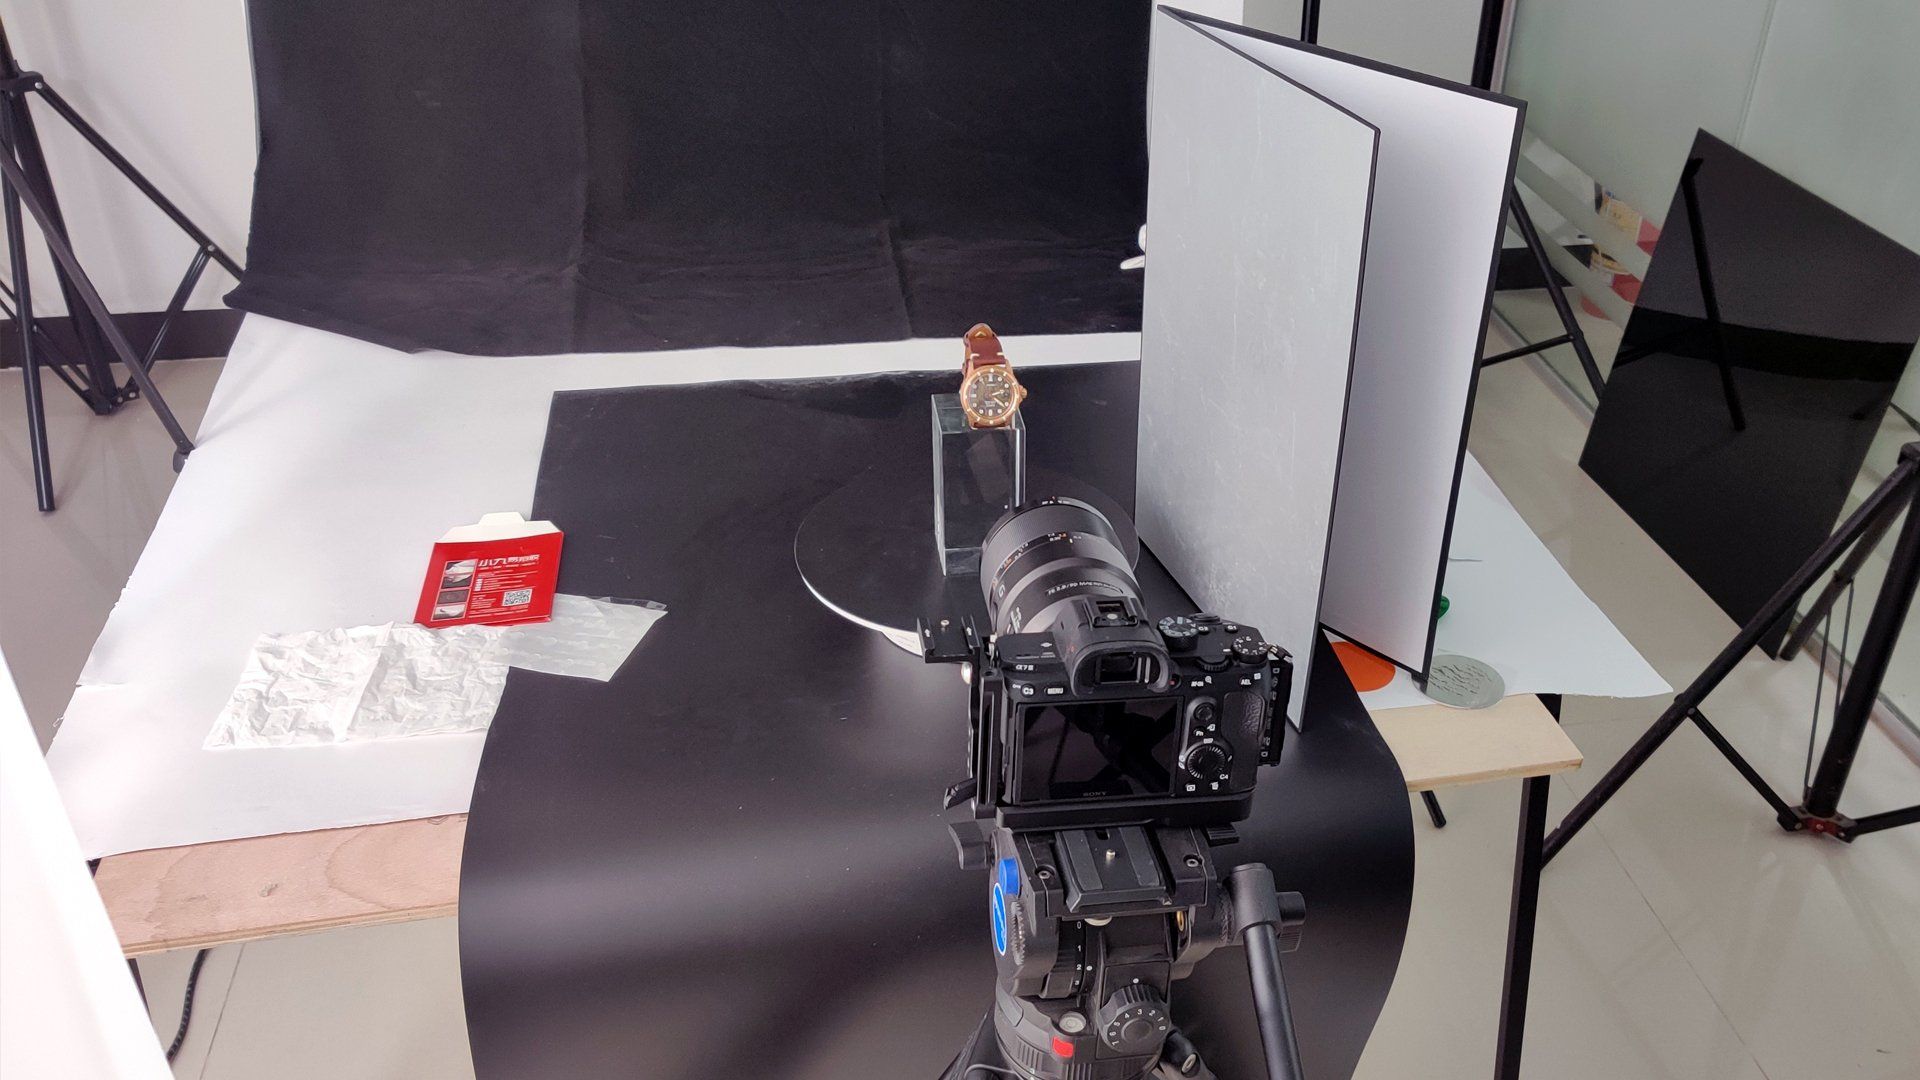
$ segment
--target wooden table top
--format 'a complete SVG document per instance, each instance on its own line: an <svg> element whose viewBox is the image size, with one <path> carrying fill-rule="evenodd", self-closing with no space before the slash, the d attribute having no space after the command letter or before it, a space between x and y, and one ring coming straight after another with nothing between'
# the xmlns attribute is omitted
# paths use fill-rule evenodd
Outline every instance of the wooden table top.
<svg viewBox="0 0 1920 1080"><path fill-rule="evenodd" d="M465 814L344 828L239 839L109 856L101 861L94 878L127 956L137 956L336 928L446 916L456 913ZM1536 696L1518 694L1484 710L1459 710L1437 705L1374 712L1373 720L1399 762L1410 792L1499 780L1549 775L1579 768L1582 754Z"/></svg>

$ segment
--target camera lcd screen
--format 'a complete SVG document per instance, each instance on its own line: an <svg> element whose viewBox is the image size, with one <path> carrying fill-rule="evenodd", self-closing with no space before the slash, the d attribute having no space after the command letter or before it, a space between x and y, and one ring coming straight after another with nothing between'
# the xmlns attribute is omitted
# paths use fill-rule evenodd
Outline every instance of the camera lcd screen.
<svg viewBox="0 0 1920 1080"><path fill-rule="evenodd" d="M1024 803L1093 798L1166 795L1170 792L1174 758L1177 751L1179 698L1140 699L1026 706L1020 712L1022 734L1019 762L1018 801Z"/></svg>

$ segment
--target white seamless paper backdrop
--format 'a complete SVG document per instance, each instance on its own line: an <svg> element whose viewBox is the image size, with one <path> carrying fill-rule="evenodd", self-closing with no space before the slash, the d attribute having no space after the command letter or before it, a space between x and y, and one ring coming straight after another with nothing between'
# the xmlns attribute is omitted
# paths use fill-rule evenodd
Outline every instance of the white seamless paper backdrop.
<svg viewBox="0 0 1920 1080"><path fill-rule="evenodd" d="M1507 694L1554 693L1630 698L1669 694L1671 687L1572 580L1476 460L1467 457L1454 533L1454 560L1449 563L1444 589L1451 605L1438 630L1438 649L1489 662L1502 676ZM1387 686L1361 696L1369 710L1433 705L1403 670Z"/></svg>
<svg viewBox="0 0 1920 1080"><path fill-rule="evenodd" d="M425 817L466 811L484 735L475 733L247 753L203 750L201 743L238 679L250 647L260 633L381 623L410 615L432 544L448 527L493 510L529 511L553 391L751 378L801 378L901 370L958 370L951 339L776 348L502 358L406 352L250 314L232 348L199 432L199 441L91 655L49 751L49 762L87 857L240 837ZM1137 334L1099 334L1008 338L1009 353L1025 366L1131 360L1138 356ZM671 633L671 615L651 632Z"/></svg>

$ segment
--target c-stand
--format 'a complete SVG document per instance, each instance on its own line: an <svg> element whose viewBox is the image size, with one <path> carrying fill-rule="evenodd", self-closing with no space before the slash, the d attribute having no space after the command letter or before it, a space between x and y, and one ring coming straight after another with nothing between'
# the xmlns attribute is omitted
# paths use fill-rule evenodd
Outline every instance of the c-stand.
<svg viewBox="0 0 1920 1080"><path fill-rule="evenodd" d="M0 312L14 319L19 333L31 458L38 508L45 513L56 509L40 376L43 367L61 380L97 414L105 416L136 396L147 401L175 446L174 465L177 472L195 446L153 383L148 370L210 261L238 277L242 268L177 208L36 72L20 69L0 24L0 203L7 240L12 288L0 287ZM144 352L128 339L74 253L28 105L29 96L37 96L192 240L196 250ZM35 318L22 208L36 224L54 262L54 276L69 313L74 339L63 348ZM129 380L120 385L111 364L123 367Z"/></svg>
<svg viewBox="0 0 1920 1080"><path fill-rule="evenodd" d="M1306 909L1299 893L1279 893L1265 865L1242 864L1223 877L1216 875L1211 849L1234 840L1232 828L1151 828L1137 826L1020 832L999 828L986 836L970 821L954 827L964 865L993 871L989 892L998 977L994 1010L941 1080L1142 1080L1213 1080L1195 1045L1174 1025L1169 1004L1172 985L1218 948L1240 942L1246 947L1255 1005L1271 1080L1300 1080L1302 1074L1279 954L1297 949Z"/></svg>

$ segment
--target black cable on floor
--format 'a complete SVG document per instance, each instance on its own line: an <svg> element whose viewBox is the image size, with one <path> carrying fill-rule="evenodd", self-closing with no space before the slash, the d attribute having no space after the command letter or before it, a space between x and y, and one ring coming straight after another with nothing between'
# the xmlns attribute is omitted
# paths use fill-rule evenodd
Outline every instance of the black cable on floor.
<svg viewBox="0 0 1920 1080"><path fill-rule="evenodd" d="M166 1059L171 1063L176 1057L183 1045L189 1029L197 984L203 966L211 950L203 947L197 954L192 964L186 984L180 1022L175 1037L166 1052Z"/></svg>

